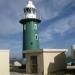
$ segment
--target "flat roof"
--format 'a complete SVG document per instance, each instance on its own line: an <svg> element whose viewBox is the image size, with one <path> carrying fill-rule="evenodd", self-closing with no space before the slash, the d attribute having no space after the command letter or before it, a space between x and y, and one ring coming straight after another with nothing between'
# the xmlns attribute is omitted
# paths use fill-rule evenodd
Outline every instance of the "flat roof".
<svg viewBox="0 0 75 75"><path fill-rule="evenodd" d="M0 52L9 52L9 49L0 49Z"/></svg>
<svg viewBox="0 0 75 75"><path fill-rule="evenodd" d="M23 51L23 53L30 53L43 52L65 52L69 49L47 49L43 48L45 49L39 49L27 50Z"/></svg>

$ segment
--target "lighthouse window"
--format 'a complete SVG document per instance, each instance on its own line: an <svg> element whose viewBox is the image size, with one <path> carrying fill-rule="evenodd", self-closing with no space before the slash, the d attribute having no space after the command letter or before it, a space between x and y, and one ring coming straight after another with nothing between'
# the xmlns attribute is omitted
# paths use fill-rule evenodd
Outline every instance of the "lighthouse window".
<svg viewBox="0 0 75 75"><path fill-rule="evenodd" d="M28 12L31 13L31 9L29 8Z"/></svg>
<svg viewBox="0 0 75 75"><path fill-rule="evenodd" d="M33 13L35 13L35 9L33 9Z"/></svg>
<svg viewBox="0 0 75 75"><path fill-rule="evenodd" d="M26 30L26 25L24 25L24 30Z"/></svg>
<svg viewBox="0 0 75 75"><path fill-rule="evenodd" d="M38 40L38 36L39 35L35 34L35 39Z"/></svg>
<svg viewBox="0 0 75 75"><path fill-rule="evenodd" d="M34 24L34 29L37 30L37 24Z"/></svg>
<svg viewBox="0 0 75 75"><path fill-rule="evenodd" d="M30 44L33 45L32 41Z"/></svg>
<svg viewBox="0 0 75 75"><path fill-rule="evenodd" d="M24 10L27 14L27 12L30 13L31 13L31 8L27 8Z"/></svg>
<svg viewBox="0 0 75 75"><path fill-rule="evenodd" d="M28 8L24 9L24 12L27 13L34 13L35 15L35 9L33 8Z"/></svg>
<svg viewBox="0 0 75 75"><path fill-rule="evenodd" d="M30 8L31 12L31 13L35 14L35 9L34 8Z"/></svg>

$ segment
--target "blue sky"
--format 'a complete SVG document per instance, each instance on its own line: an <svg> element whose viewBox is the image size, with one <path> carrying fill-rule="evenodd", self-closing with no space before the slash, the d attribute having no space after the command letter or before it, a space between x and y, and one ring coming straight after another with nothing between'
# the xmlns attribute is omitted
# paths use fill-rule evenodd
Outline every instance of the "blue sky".
<svg viewBox="0 0 75 75"><path fill-rule="evenodd" d="M37 9L37 12L40 17L41 15L41 19L42 21L39 25L39 32L40 44L40 48L71 48L69 47L73 44L75 44L75 0L47 0L49 1L45 0L33 0L34 3ZM22 26L19 22L19 20L23 18L24 16L23 8L24 8L27 3L28 0L0 0L0 49L10 49L10 56L13 57L21 57L22 55Z"/></svg>

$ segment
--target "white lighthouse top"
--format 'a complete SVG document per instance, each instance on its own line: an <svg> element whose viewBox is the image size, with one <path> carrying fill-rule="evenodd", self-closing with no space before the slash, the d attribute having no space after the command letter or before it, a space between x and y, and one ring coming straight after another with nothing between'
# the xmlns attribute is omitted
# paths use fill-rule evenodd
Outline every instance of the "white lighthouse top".
<svg viewBox="0 0 75 75"><path fill-rule="evenodd" d="M31 0L29 0L27 5L26 6L24 11L25 13L25 18L36 18L36 9L34 5Z"/></svg>
<svg viewBox="0 0 75 75"><path fill-rule="evenodd" d="M26 8L34 8L35 10L35 7L31 0L29 0L27 6L26 4Z"/></svg>

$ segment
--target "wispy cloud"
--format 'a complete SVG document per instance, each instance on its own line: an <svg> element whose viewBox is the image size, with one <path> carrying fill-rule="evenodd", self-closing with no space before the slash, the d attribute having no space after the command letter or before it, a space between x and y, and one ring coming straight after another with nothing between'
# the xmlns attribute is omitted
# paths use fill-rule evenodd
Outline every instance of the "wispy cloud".
<svg viewBox="0 0 75 75"><path fill-rule="evenodd" d="M47 42L51 40L53 40L54 36L54 34L58 34L57 33L61 36L64 37L64 35L66 35L68 33L72 32L75 28L75 14L73 15L72 15L66 18L60 19L57 21L56 21L50 25L49 24L46 28L41 31L40 36L41 42Z"/></svg>
<svg viewBox="0 0 75 75"><path fill-rule="evenodd" d="M75 0L47 0L49 1L43 0L33 0L37 8L38 16L40 13L40 17L41 16L43 21L42 22L40 25L40 30L41 28L39 35L40 33L40 40L43 46L44 45L44 46L47 45L46 47L53 46L53 45L58 46L56 45L57 40L54 40L55 34L58 34L59 36L59 38L64 37L66 34L66 37L68 33L72 33L74 31L75 27ZM19 38L19 36L23 36L19 33L22 33L22 26L19 22L20 19L23 18L24 18L24 14L23 9L25 6L28 0L0 0L0 48L8 48L12 50L14 50L11 53L14 53L11 56L14 54L15 54L14 51L15 50L19 53L17 50L21 49L20 48L22 49L21 45L22 47L22 39L23 38ZM56 41L56 42L53 42L53 40ZM71 41L70 39L69 44ZM19 39L20 39L21 39L20 41ZM45 44L43 44L44 42Z"/></svg>
<svg viewBox="0 0 75 75"><path fill-rule="evenodd" d="M69 6L69 4L74 2L74 0L59 0L61 1L57 0L51 0L47 1L43 0L41 2L37 4L37 8L39 9L37 9L39 13L42 18L43 19L48 20L46 19L51 19L59 15L61 11L62 12L64 11L62 11L68 4ZM39 6L39 7L38 8L38 6Z"/></svg>
<svg viewBox="0 0 75 75"><path fill-rule="evenodd" d="M0 17L0 33L2 33L9 34L10 32L10 34L13 33L19 32L22 31L22 27L20 23L19 22L19 21L22 17L23 14L24 16L23 12L22 8L23 9L25 4L25 0L24 3L22 1L24 0L17 1L19 0L16 1L12 0L14 1L10 0L1 0L0 3L0 10L1 8Z"/></svg>
<svg viewBox="0 0 75 75"><path fill-rule="evenodd" d="M41 13L42 9L45 14L43 15L44 14L40 14L44 16L42 17L46 20L43 24L42 22L42 26L46 25L45 26L45 28L43 27L44 29L41 30L40 37L41 42L47 42L51 40L52 41L54 37L54 34L58 34L57 33L61 36L67 34L67 33L72 31L73 29L74 27L75 29L75 18L74 20L75 15L75 13L74 15L75 9L74 11L75 5L74 6L75 2L74 0L59 0L61 1L56 0L56 2L53 0L49 2L53 3L52 4L52 6L51 6L47 3L48 4L44 4L45 8L41 8L40 11ZM47 14L47 10L46 11L43 9L47 9L48 9L48 13ZM56 16L55 14L54 16L53 12L56 13L57 12ZM49 7L49 6L52 7L52 11ZM52 14L49 13L52 12ZM45 17L46 15L46 19Z"/></svg>
<svg viewBox="0 0 75 75"><path fill-rule="evenodd" d="M10 50L10 58L21 58L22 57L22 42L21 39L22 39L22 35L19 34L17 35L17 34L14 35L14 34L13 35L11 34L11 35L2 35L0 36L0 49L9 49ZM17 37L19 37L17 38ZM20 35L20 36L19 35Z"/></svg>

